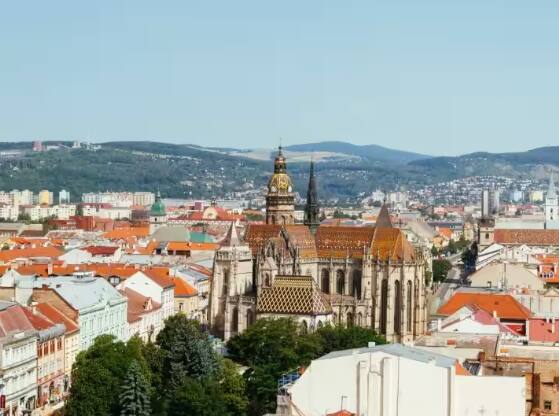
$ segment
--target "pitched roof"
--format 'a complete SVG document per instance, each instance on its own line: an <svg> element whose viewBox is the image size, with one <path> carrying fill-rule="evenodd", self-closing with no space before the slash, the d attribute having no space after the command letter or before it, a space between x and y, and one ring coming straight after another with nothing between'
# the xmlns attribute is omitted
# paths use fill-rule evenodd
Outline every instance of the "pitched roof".
<svg viewBox="0 0 559 416"><path fill-rule="evenodd" d="M553 229L495 229L494 234L494 241L499 244L518 245L538 246L559 245L559 230Z"/></svg>
<svg viewBox="0 0 559 416"><path fill-rule="evenodd" d="M168 252L179 251L191 251L195 250L204 251L215 251L220 246L215 243L206 243L184 242L169 242L166 247Z"/></svg>
<svg viewBox="0 0 559 416"><path fill-rule="evenodd" d="M73 333L79 330L79 326L72 320L65 315L59 310L53 306L49 304L45 303L38 303L36 306L40 313L45 316L53 322L64 325L66 329L66 333L69 334Z"/></svg>
<svg viewBox="0 0 559 416"><path fill-rule="evenodd" d="M380 228L391 228L393 227L387 205L383 204L378 215L375 223L375 227Z"/></svg>
<svg viewBox="0 0 559 416"><path fill-rule="evenodd" d="M257 313L273 313L307 315L324 315L332 313L332 308L328 300L321 292L311 276L277 276L274 280L272 287L262 289L262 292L257 301Z"/></svg>
<svg viewBox="0 0 559 416"><path fill-rule="evenodd" d="M346 256L360 258L363 256L365 250L370 248L375 234L375 228L371 227L328 226L321 226L317 228L316 237L316 244L318 257L325 258L345 258Z"/></svg>
<svg viewBox="0 0 559 416"><path fill-rule="evenodd" d="M90 247L86 247L83 249L93 255L101 255L99 256L108 255L113 255L118 249L118 247L112 246L88 246Z"/></svg>
<svg viewBox="0 0 559 416"><path fill-rule="evenodd" d="M153 268L147 269L142 271L142 273L152 280L158 285L163 288L167 288L174 287L175 284L172 279L169 275L169 268Z"/></svg>
<svg viewBox="0 0 559 416"><path fill-rule="evenodd" d="M305 258L317 258L317 252L315 243L315 239L308 226L300 225L286 225L285 229L289 242L291 246L297 248L299 251L299 256Z"/></svg>
<svg viewBox="0 0 559 416"><path fill-rule="evenodd" d="M128 302L127 313L127 318L128 322L135 322L141 319L142 315L149 313L155 310L160 309L161 305L150 298L146 297L130 288L125 288L119 292L126 297Z"/></svg>
<svg viewBox="0 0 559 416"><path fill-rule="evenodd" d="M473 292L457 292L445 304L438 309L437 314L447 316L452 314L462 307L468 305L475 305L490 314L496 313L498 317L502 319L521 320L526 320L532 315L531 311L526 308L516 300L513 296L504 294L479 293Z"/></svg>
<svg viewBox="0 0 559 416"><path fill-rule="evenodd" d="M197 295L197 289L191 285L183 279L179 277L176 277L172 279L175 285L174 292L174 297L189 297Z"/></svg>
<svg viewBox="0 0 559 416"><path fill-rule="evenodd" d="M272 239L280 237L281 225L273 224L249 224L245 233L244 240L250 247L255 254L263 247L265 243Z"/></svg>
<svg viewBox="0 0 559 416"><path fill-rule="evenodd" d="M113 240L126 239L130 237L147 237L149 234L149 227L125 227L119 228L107 232L103 234L103 237L107 239Z"/></svg>
<svg viewBox="0 0 559 416"><path fill-rule="evenodd" d="M53 258L57 258L64 253L55 247L50 246L46 247L42 247L28 248L8 250L4 250L0 251L0 261L4 262L8 262L15 259L20 258L47 257Z"/></svg>

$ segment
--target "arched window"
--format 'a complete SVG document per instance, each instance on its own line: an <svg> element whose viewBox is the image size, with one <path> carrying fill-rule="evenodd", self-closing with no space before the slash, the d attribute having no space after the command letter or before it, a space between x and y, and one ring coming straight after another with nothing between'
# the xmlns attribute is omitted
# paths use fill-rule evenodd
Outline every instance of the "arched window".
<svg viewBox="0 0 559 416"><path fill-rule="evenodd" d="M362 274L360 270L354 270L352 279L353 285L353 296L357 299L361 299L361 288Z"/></svg>
<svg viewBox="0 0 559 416"><path fill-rule="evenodd" d="M323 325L322 321L318 321L317 325L317 329L319 329L323 327Z"/></svg>
<svg viewBox="0 0 559 416"><path fill-rule="evenodd" d="M408 333L411 333L412 329L412 322L413 316L412 311L413 313L412 306L412 282L408 280L407 284L406 303L406 329Z"/></svg>
<svg viewBox="0 0 559 416"><path fill-rule="evenodd" d="M381 285L381 294L380 317L380 330L381 334L386 335L387 320L388 294L388 280L383 278Z"/></svg>
<svg viewBox="0 0 559 416"><path fill-rule="evenodd" d="M266 273L265 276L264 283L265 287L270 287L271 285L271 278L269 273Z"/></svg>
<svg viewBox="0 0 559 416"><path fill-rule="evenodd" d="M350 312L348 312L346 316L346 321L347 327L349 327L353 326L354 322L353 318L353 314Z"/></svg>
<svg viewBox="0 0 559 416"><path fill-rule="evenodd" d="M222 294L223 296L227 296L228 295L229 277L229 271L228 269L224 269L223 272L223 289Z"/></svg>
<svg viewBox="0 0 559 416"><path fill-rule="evenodd" d="M419 279L416 278L414 284L413 290L414 294L413 301L413 322L417 321L417 317L419 302ZM417 334L416 333L416 325L413 325L413 332L414 338Z"/></svg>
<svg viewBox="0 0 559 416"><path fill-rule="evenodd" d="M239 312L237 307L235 307L232 309L231 316L231 332L236 333L238 332L239 316Z"/></svg>
<svg viewBox="0 0 559 416"><path fill-rule="evenodd" d="M303 320L300 325L300 328L301 334L307 334L308 332L308 325L306 321L304 320Z"/></svg>
<svg viewBox="0 0 559 416"><path fill-rule="evenodd" d="M323 269L321 273L321 280L322 292L325 293L330 293L330 275L329 270L325 269Z"/></svg>
<svg viewBox="0 0 559 416"><path fill-rule="evenodd" d="M362 326L363 325L363 321L362 314L360 311L357 315L357 318L356 323L358 326Z"/></svg>
<svg viewBox="0 0 559 416"><path fill-rule="evenodd" d="M246 315L246 325L247 329L251 324L252 326L253 320L253 315L252 310L248 309Z"/></svg>
<svg viewBox="0 0 559 416"><path fill-rule="evenodd" d="M338 324L338 318L336 313L333 313L332 316L332 320L334 324Z"/></svg>
<svg viewBox="0 0 559 416"><path fill-rule="evenodd" d="M338 270L336 274L336 285L337 293L340 294L344 294L345 286L345 274L343 270Z"/></svg>
<svg viewBox="0 0 559 416"><path fill-rule="evenodd" d="M401 297L401 292L400 283L397 279L394 283L394 292L395 290L394 297L394 333L399 334L401 333L401 310L402 306Z"/></svg>

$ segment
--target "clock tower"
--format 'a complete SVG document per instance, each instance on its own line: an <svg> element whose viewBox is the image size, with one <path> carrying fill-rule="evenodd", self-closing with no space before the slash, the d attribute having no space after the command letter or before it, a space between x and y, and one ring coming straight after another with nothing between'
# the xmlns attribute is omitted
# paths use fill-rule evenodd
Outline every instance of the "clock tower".
<svg viewBox="0 0 559 416"><path fill-rule="evenodd" d="M294 224L294 196L291 179L287 173L286 166L286 160L282 152L282 147L280 146L274 162L274 173L271 177L268 184L268 191L266 197L266 224Z"/></svg>

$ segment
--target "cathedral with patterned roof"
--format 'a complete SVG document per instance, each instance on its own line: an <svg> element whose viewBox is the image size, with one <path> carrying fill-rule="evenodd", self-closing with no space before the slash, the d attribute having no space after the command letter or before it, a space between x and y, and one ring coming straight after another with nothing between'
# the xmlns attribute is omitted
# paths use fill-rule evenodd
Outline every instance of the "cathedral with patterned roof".
<svg viewBox="0 0 559 416"><path fill-rule="evenodd" d="M289 316L299 321L303 330L311 331L327 323L362 326L374 329L392 342L408 342L423 334L426 328L426 311L425 262L420 252L415 250L402 231L393 227L386 207L382 208L375 227L320 225L317 185L312 161L303 224L296 224L294 218L294 196L292 182L287 172L286 159L280 147L274 162L274 172L269 182L266 198L266 224L250 223L241 239L233 224L226 238L215 256L209 303L209 324L215 334L226 339L246 329L255 319L273 316Z"/></svg>

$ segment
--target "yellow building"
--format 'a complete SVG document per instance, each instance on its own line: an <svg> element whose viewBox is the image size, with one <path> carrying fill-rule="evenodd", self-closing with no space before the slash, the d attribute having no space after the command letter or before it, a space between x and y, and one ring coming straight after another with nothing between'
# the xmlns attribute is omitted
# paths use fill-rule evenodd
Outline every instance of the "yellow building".
<svg viewBox="0 0 559 416"><path fill-rule="evenodd" d="M53 193L47 190L41 190L38 195L38 203L41 205L52 205L53 201Z"/></svg>

